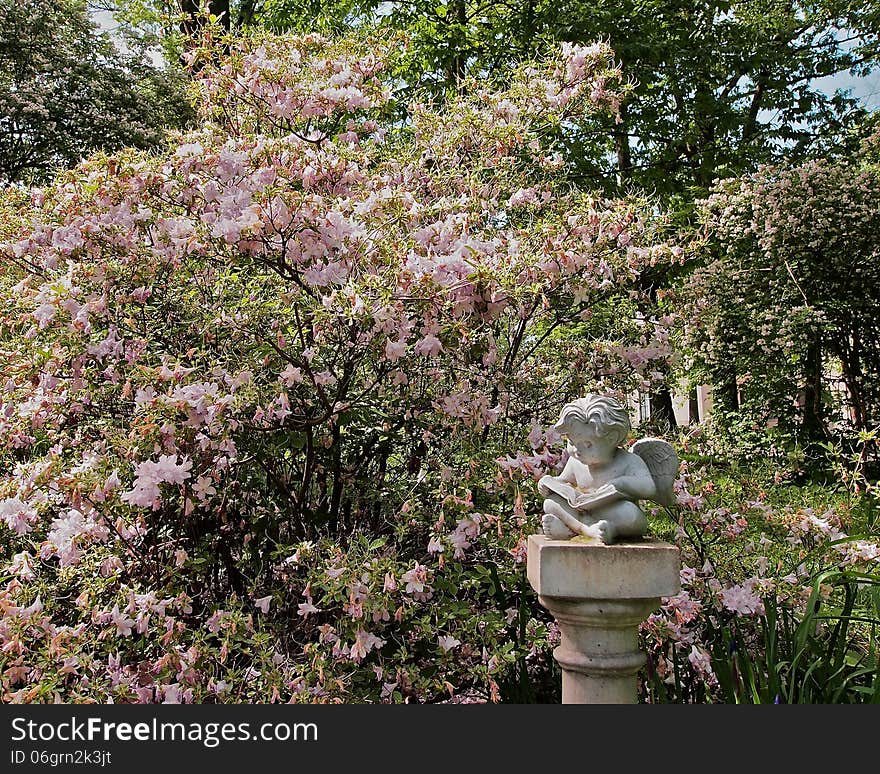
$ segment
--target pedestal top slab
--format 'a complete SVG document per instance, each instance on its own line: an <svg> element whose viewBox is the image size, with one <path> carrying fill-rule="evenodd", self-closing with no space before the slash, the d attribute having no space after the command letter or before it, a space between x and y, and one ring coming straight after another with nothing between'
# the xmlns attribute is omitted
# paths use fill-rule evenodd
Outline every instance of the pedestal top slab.
<svg viewBox="0 0 880 774"><path fill-rule="evenodd" d="M539 596L550 597L621 600L673 596L680 591L680 557L678 548L666 542L646 539L642 541L607 545L578 543L567 540L553 540L541 535L530 535L528 539L527 573L530 584Z"/></svg>

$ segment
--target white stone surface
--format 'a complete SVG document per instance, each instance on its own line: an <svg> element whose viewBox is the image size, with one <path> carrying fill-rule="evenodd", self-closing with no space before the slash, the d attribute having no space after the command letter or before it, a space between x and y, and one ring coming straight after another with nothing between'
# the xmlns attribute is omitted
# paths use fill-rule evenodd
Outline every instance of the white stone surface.
<svg viewBox="0 0 880 774"><path fill-rule="evenodd" d="M632 426L626 408L613 398L593 394L567 404L553 428L569 439L569 457L559 476L544 475L538 482L538 492L544 496L542 526L546 537L561 540L581 536L608 544L642 537L647 531L647 520L637 502L646 498L668 506L674 501L673 485L678 469L678 457L673 447L663 439L647 438L636 442L630 452L622 447Z"/></svg>
<svg viewBox="0 0 880 774"><path fill-rule="evenodd" d="M552 540L542 535L531 535L528 542L527 575L542 604L560 624L561 643L553 652L562 669L562 704L604 704L635 703L637 699L636 673L645 664L645 656L638 648L638 626L660 603L660 598L675 595L679 590L680 555L676 547L661 541L646 541L608 545Z"/></svg>

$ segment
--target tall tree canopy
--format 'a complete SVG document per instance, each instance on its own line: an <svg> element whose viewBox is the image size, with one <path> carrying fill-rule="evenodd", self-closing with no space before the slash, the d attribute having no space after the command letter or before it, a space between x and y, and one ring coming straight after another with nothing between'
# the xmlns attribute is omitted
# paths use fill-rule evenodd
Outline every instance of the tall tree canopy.
<svg viewBox="0 0 880 774"><path fill-rule="evenodd" d="M162 142L166 125L182 125L190 110L172 73L156 68L136 50L123 55L106 35L100 34L89 18L84 3L46 0L0 0L0 182L45 180L57 167L74 164L93 150L132 146L144 149Z"/></svg>
<svg viewBox="0 0 880 774"><path fill-rule="evenodd" d="M593 123L563 137L574 173L588 185L611 187L636 184L666 196L688 199L710 187L712 180L751 170L758 163L806 153L833 137L862 113L856 101L841 94L829 94L818 87L816 79L842 72L871 70L876 61L880 16L875 3L859 0L537 0L514 4L466 0L387 2L376 0L270 0L247 4L246 18L276 29L336 28L376 23L405 30L412 39L401 77L404 89L426 88L440 97L459 87L467 75L488 79L503 77L512 63L534 57L558 41L582 42L603 38L609 42L633 86L620 123L597 127Z"/></svg>

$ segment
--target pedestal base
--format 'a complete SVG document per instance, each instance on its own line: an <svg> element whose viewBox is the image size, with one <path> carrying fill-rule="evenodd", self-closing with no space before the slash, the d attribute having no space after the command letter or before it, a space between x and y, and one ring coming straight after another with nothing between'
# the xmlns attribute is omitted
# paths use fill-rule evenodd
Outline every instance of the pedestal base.
<svg viewBox="0 0 880 774"><path fill-rule="evenodd" d="M563 671L562 702L584 704L636 703L637 699L636 674L646 660L638 645L638 625L658 606L661 598L678 594L680 561L678 549L670 544L654 540L606 545L591 545L549 539L541 535L531 535L528 542L527 572L530 583L539 596L540 603L549 610L559 624L562 641L553 654Z"/></svg>

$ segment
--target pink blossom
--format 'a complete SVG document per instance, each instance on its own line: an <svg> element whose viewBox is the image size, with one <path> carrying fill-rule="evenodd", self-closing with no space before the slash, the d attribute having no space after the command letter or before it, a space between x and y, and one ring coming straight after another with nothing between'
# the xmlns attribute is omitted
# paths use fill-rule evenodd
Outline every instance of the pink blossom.
<svg viewBox="0 0 880 774"><path fill-rule="evenodd" d="M447 652L461 645L461 641L450 635L438 636L438 644L443 651Z"/></svg>
<svg viewBox="0 0 880 774"><path fill-rule="evenodd" d="M268 595L261 598L257 598L254 600L255 606L259 609L264 613L268 613L269 608L272 600L272 595Z"/></svg>
<svg viewBox="0 0 880 774"><path fill-rule="evenodd" d="M62 567L74 564L80 559L80 550L82 543L88 540L101 540L107 536L107 528L100 526L92 517L87 517L77 509L70 509L64 517L60 517L53 520L46 542L49 547L55 550L59 558Z"/></svg>
<svg viewBox="0 0 880 774"><path fill-rule="evenodd" d="M533 187L519 189L512 195L511 195L507 203L508 207L520 207L537 201L537 189Z"/></svg>
<svg viewBox="0 0 880 774"><path fill-rule="evenodd" d="M69 254L74 250L82 246L84 242L82 231L76 226L72 224L65 226L59 227L54 230L52 237L52 245L64 254Z"/></svg>
<svg viewBox="0 0 880 774"><path fill-rule="evenodd" d="M875 562L880 560L880 546L872 542L860 540L853 540L841 544L836 547L840 552L844 554L844 561L848 564L867 562Z"/></svg>
<svg viewBox="0 0 880 774"><path fill-rule="evenodd" d="M56 311L55 305L48 303L43 303L31 314L38 322L41 330L47 327L50 321L54 318Z"/></svg>
<svg viewBox="0 0 880 774"><path fill-rule="evenodd" d="M665 600L665 606L670 612L674 614L677 622L682 623L687 623L695 619L702 610L702 604L697 600L693 599L687 591L681 591L678 595L669 598Z"/></svg>
<svg viewBox="0 0 880 774"><path fill-rule="evenodd" d="M127 616L124 612L120 612L118 605L114 605L111 614L110 621L116 626L117 634L124 637L131 636L133 628L136 622Z"/></svg>
<svg viewBox="0 0 880 774"><path fill-rule="evenodd" d="M420 593L424 591L425 585L427 578L427 569L424 565L416 564L413 569L408 571L401 576L401 580L406 584L405 591L407 594Z"/></svg>
<svg viewBox="0 0 880 774"><path fill-rule="evenodd" d="M213 613L204 624L210 632L215 633L219 632L224 626L224 624L229 615L226 611L218 610Z"/></svg>
<svg viewBox="0 0 880 774"><path fill-rule="evenodd" d="M692 645L688 658L689 662L698 673L705 676L709 676L713 675L711 663L711 658L708 652L696 645Z"/></svg>
<svg viewBox="0 0 880 774"><path fill-rule="evenodd" d="M179 704L183 703L183 698L180 684L175 683L164 687L162 704Z"/></svg>
<svg viewBox="0 0 880 774"><path fill-rule="evenodd" d="M530 445L534 450L540 447L543 440L543 433L541 427L537 425L533 425L527 439Z"/></svg>
<svg viewBox="0 0 880 774"><path fill-rule="evenodd" d="M159 460L155 462L149 460L135 466L135 479L132 489L122 494L120 499L134 506L147 507L155 507L159 501L160 497L159 484L164 482L181 485L190 475L192 461L185 458L178 464L176 454L160 456Z"/></svg>
<svg viewBox="0 0 880 774"><path fill-rule="evenodd" d="M134 402L137 408L142 408L148 404L154 399L155 399L157 394L155 390L152 386L149 385L145 388L138 388L135 393Z"/></svg>
<svg viewBox="0 0 880 774"><path fill-rule="evenodd" d="M15 497L0 500L0 517L7 526L19 535L27 534L33 529L33 525L37 519L37 513L30 505L24 502L19 497Z"/></svg>
<svg viewBox="0 0 880 774"><path fill-rule="evenodd" d="M34 569L34 557L25 550L14 555L8 569L12 573L22 580L33 580L36 576Z"/></svg>
<svg viewBox="0 0 880 774"><path fill-rule="evenodd" d="M305 602L298 604L298 609L297 614L305 618L312 614L320 612L322 610L314 605L310 596Z"/></svg>
<svg viewBox="0 0 880 774"><path fill-rule="evenodd" d="M39 594L38 594L32 604L27 607L20 609L18 615L23 619L29 619L41 613L44 607Z"/></svg>
<svg viewBox="0 0 880 774"><path fill-rule="evenodd" d="M180 158L186 158L194 156L199 156L204 154L204 148L201 143L195 142L186 144L179 145L176 151L176 156Z"/></svg>
<svg viewBox="0 0 880 774"><path fill-rule="evenodd" d="M200 476L193 485L193 492L202 502L211 496L217 494L217 489L213 486L213 482L211 478L207 476Z"/></svg>
<svg viewBox="0 0 880 774"><path fill-rule="evenodd" d="M432 334L428 334L418 341L414 347L414 354L426 356L435 356L442 352L443 348L442 344L438 338ZM387 344L386 346L386 358L387 356Z"/></svg>
<svg viewBox="0 0 880 774"><path fill-rule="evenodd" d="M406 342L401 340L395 341L389 338L386 342L384 353L385 358L390 362L394 362L400 359L406 352Z"/></svg>
<svg viewBox="0 0 880 774"><path fill-rule="evenodd" d="M77 675L78 673L77 669L79 665L79 658L75 656L64 658L62 665L58 671L58 675L65 675L70 674Z"/></svg>
<svg viewBox="0 0 880 774"><path fill-rule="evenodd" d="M376 648L381 648L385 643L385 641L374 635L361 629L357 633L355 641L350 650L349 657L353 660L359 662L368 655L370 651Z"/></svg>
<svg viewBox="0 0 880 774"><path fill-rule="evenodd" d="M720 599L725 608L742 616L757 614L764 615L764 608L762 600L753 590L758 579L753 578L742 584L729 587L720 591Z"/></svg>
<svg viewBox="0 0 880 774"><path fill-rule="evenodd" d="M280 373L279 378L285 386L290 387L297 383L302 382L302 378L301 369L293 366L292 364L288 364L284 370Z"/></svg>

